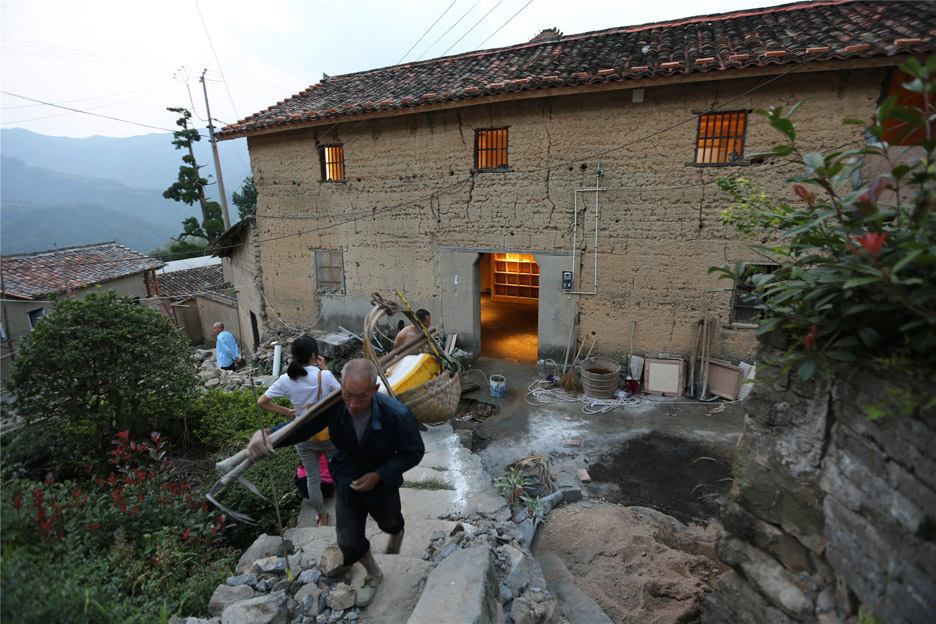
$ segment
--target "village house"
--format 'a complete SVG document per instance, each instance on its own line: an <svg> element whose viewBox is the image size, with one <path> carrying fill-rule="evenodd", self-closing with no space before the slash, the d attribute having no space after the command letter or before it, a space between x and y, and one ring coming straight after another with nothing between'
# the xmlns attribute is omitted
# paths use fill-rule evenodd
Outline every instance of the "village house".
<svg viewBox="0 0 936 624"><path fill-rule="evenodd" d="M936 3L832 0L799 3L570 35L547 29L526 43L331 77L221 130L219 139L247 138L258 199L255 231L260 295L282 321L296 327L360 327L373 293L401 291L415 308L422 307L471 354L485 353L488 318L534 327L531 351L516 353L515 360L560 359L567 348L597 339L596 353L622 360L629 352L690 354L694 331L705 310L718 317L711 355L730 360L751 358L755 346L754 325L760 314L746 295L708 272L709 267L744 261L770 266L773 260L749 249L750 241L720 221L729 201L715 179L732 174L744 176L775 197L796 201L782 181L801 169L787 161L760 156L782 140L756 110L806 103L795 114L803 150L828 152L865 143L860 127L840 123L845 118L869 119L884 96L901 90L900 63L935 51Z"/></svg>
<svg viewBox="0 0 936 624"><path fill-rule="evenodd" d="M230 327L235 339L240 343L240 337L236 322L236 301L227 296L221 295L222 303L218 303L214 297L228 285L225 280L221 263L218 259L209 257L170 261L159 274L160 288L164 298L161 303L163 309L180 330L184 332L192 344L201 344L206 341L213 342L212 326L215 321L224 322L226 327Z"/></svg>
<svg viewBox="0 0 936 624"><path fill-rule="evenodd" d="M2 297L2 378L6 379L19 342L51 308L56 298L81 298L98 289L114 290L120 295L130 296L137 300L161 296L160 288L156 273L165 263L127 248L115 242L97 244L0 257L0 293Z"/></svg>
<svg viewBox="0 0 936 624"><path fill-rule="evenodd" d="M254 244L256 239L256 219L251 214L233 225L220 236L209 248L215 255L220 257L225 281L233 286L236 296L236 305L238 332L235 336L248 352L255 352L262 339L261 328L265 326L267 314L259 286L262 276L259 258L259 245Z"/></svg>

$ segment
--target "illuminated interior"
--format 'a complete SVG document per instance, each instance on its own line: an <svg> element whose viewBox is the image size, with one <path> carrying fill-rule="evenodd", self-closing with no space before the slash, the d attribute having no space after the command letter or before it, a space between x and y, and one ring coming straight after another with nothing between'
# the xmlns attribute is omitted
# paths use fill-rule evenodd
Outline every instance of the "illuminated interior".
<svg viewBox="0 0 936 624"><path fill-rule="evenodd" d="M715 113L703 115L700 119L696 158L695 164L709 164L736 163L742 161L746 112Z"/></svg>
<svg viewBox="0 0 936 624"><path fill-rule="evenodd" d="M479 130L477 134L477 169L484 169L507 168L507 145L508 133L506 127L505 129L487 130Z"/></svg>
<svg viewBox="0 0 936 624"><path fill-rule="evenodd" d="M536 363L538 347L538 292L539 268L530 254L496 254L490 253L483 256L481 264L482 277L481 296L481 354L488 357L519 362ZM520 297L521 281L530 283L522 285L526 294L531 295L536 291L536 296ZM502 287L505 294L494 299L494 291ZM500 272L495 270L498 266L505 270ZM516 277L516 283L507 283L515 281L509 275ZM499 279L503 281L499 284L495 283ZM535 279L536 287L532 287ZM512 294L505 293L509 290Z"/></svg>
<svg viewBox="0 0 936 624"><path fill-rule="evenodd" d="M327 181L340 181L344 180L343 146L330 146L324 148L324 179Z"/></svg>

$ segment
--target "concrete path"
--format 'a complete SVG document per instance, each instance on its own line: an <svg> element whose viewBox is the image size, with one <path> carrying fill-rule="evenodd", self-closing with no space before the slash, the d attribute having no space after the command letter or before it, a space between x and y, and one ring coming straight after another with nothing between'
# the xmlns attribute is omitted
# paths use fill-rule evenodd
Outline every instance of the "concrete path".
<svg viewBox="0 0 936 624"><path fill-rule="evenodd" d="M374 600L367 608L354 607L354 595L364 581L364 569L359 565L331 580L326 575L341 561L335 542L333 500L327 502L330 526L316 528L311 508L304 505L295 528L284 531L293 577L284 571L282 539L262 535L239 561L237 574L215 592L210 610L220 624L241 624L243 612L256 613L261 607L272 613L287 613L290 624L328 624L349 618L362 623L500 624L506 621L552 624L562 621L557 601L550 593L538 564L525 546L505 500L496 489L478 457L463 447L448 422L422 433L427 452L420 465L405 473L401 495L406 531L400 555L385 555L388 538L369 517L366 531L376 559L385 575Z"/></svg>

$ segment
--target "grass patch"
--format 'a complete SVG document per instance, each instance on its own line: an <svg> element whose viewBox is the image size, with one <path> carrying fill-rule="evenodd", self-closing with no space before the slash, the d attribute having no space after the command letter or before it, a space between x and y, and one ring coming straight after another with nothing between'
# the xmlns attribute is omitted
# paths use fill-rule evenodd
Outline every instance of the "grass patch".
<svg viewBox="0 0 936 624"><path fill-rule="evenodd" d="M404 481L402 487L407 488L427 490L454 490L454 487L441 480L435 479L426 479L428 480L414 482L412 481Z"/></svg>

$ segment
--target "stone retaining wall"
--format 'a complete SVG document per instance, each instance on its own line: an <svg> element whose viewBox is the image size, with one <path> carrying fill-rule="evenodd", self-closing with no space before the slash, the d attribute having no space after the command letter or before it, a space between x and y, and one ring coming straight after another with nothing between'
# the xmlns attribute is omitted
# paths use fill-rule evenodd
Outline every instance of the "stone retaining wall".
<svg viewBox="0 0 936 624"><path fill-rule="evenodd" d="M756 385L747 403L745 430L738 451L731 498L722 502L720 517L724 527L718 538L717 553L731 568L703 605L704 623L852 622L862 604L886 623L932 623L936 607L936 410L933 406L901 415L899 408L908 386L920 396L933 397L933 381L910 380L867 367L842 367L833 376L804 383L771 367L757 377L774 381ZM888 415L871 421L865 413L868 406L882 406ZM780 352L762 345L759 362L778 358Z"/></svg>

